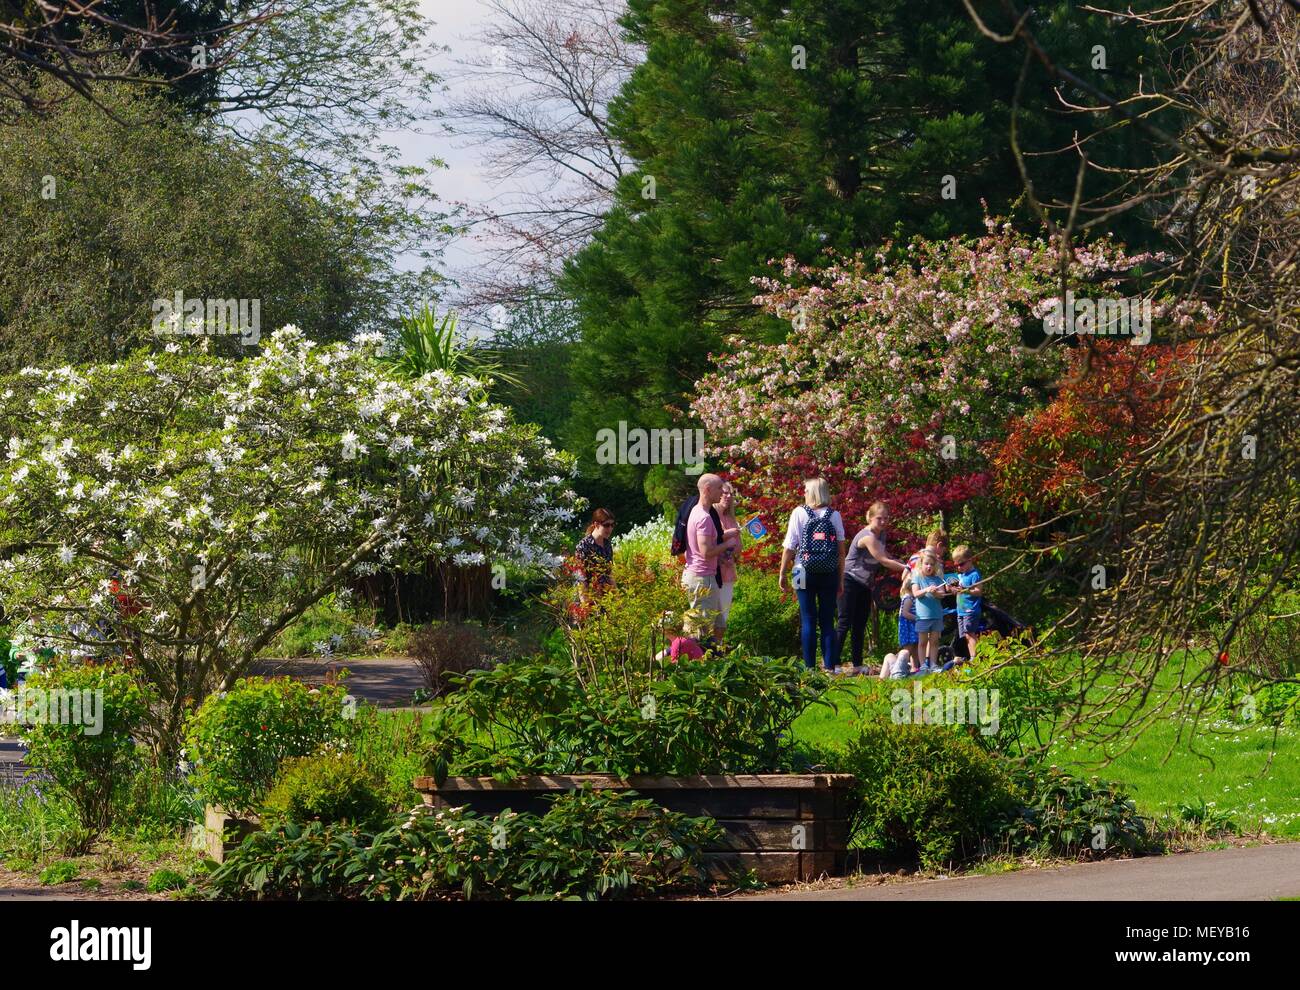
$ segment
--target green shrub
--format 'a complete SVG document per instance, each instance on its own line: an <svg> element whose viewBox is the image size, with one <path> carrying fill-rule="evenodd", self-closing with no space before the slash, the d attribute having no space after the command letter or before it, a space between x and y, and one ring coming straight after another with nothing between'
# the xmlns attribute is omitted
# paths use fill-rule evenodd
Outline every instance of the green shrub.
<svg viewBox="0 0 1300 990"><path fill-rule="evenodd" d="M544 659L552 663L567 663L569 659L568 645L566 639L564 630L556 627L542 637L539 652Z"/></svg>
<svg viewBox="0 0 1300 990"><path fill-rule="evenodd" d="M382 649L385 654L403 656L409 654L413 635L417 627L405 622L398 622L392 629L382 632Z"/></svg>
<svg viewBox="0 0 1300 990"><path fill-rule="evenodd" d="M968 733L974 741L988 750L1008 755L1023 756L1042 751L1051 741L1056 723L1074 694L1069 685L1069 678L1061 676L1040 656L1030 654L1027 637L1002 638L993 633L979 639L975 658L955 670L954 677L965 687L995 691L998 702L998 728L996 732L982 733L975 728Z"/></svg>
<svg viewBox="0 0 1300 990"><path fill-rule="evenodd" d="M1289 681L1271 683L1261 680L1259 675L1248 672L1235 671L1227 676L1216 694L1213 710L1219 718L1238 724L1258 723L1264 725L1280 727L1300 723L1300 683Z"/></svg>
<svg viewBox="0 0 1300 990"><path fill-rule="evenodd" d="M460 679L464 684L436 709L430 736L428 771L436 777L448 772L510 776L531 773L689 774L778 772L796 766L791 726L803 711L821 700L830 683L821 671L809 671L795 658L768 659L736 647L730 653L674 663L660 655L668 644L666 615L682 616L688 606L676 567L638 554L615 557L615 586L601 595L597 604L577 600L571 583L561 581L546 597L558 630L538 656L508 660Z"/></svg>
<svg viewBox="0 0 1300 990"><path fill-rule="evenodd" d="M1162 853L1202 848L1209 841L1242 834L1242 828L1230 812L1214 807L1214 802L1206 802L1202 796L1179 804L1175 807L1164 811L1149 821L1147 834L1142 843L1142 851Z"/></svg>
<svg viewBox="0 0 1300 990"><path fill-rule="evenodd" d="M1089 781L1052 767L1018 770L1013 775L1013 784L1022 805L1000 830L1013 851L1076 858L1100 858L1121 852L1134 853L1146 848L1152 837L1147 821L1137 814L1135 803L1123 789L1123 785L1094 777Z"/></svg>
<svg viewBox="0 0 1300 990"><path fill-rule="evenodd" d="M38 876L40 884L47 886L63 884L75 880L79 874L79 867L75 862L64 860L52 864L43 869Z"/></svg>
<svg viewBox="0 0 1300 990"><path fill-rule="evenodd" d="M965 737L940 726L875 722L864 724L858 737L850 743L839 769L855 775L853 829L854 835L882 845L890 853L916 858L925 869L937 869L979 853L985 840L992 836L1016 806L1008 777L996 758Z"/></svg>
<svg viewBox="0 0 1300 990"><path fill-rule="evenodd" d="M437 711L431 735L429 770L437 777L448 772L508 776L537 773L697 774L778 772L794 766L792 724L808 706L819 702L829 683L824 673L805 670L800 660L756 658L735 650L728 655L661 666L652 676L602 670L581 680L571 666L550 663L543 658L513 661L476 674Z"/></svg>
<svg viewBox="0 0 1300 990"><path fill-rule="evenodd" d="M414 900L446 898L603 899L652 895L698 888L703 881L702 852L721 838L721 828L710 818L693 818L667 811L630 793L578 792L557 797L543 816L506 811L490 819L463 808L404 817L378 835L320 822L278 825L248 837L207 880L209 896L230 898Z"/></svg>
<svg viewBox="0 0 1300 990"><path fill-rule="evenodd" d="M689 598L680 583L680 568L670 558L639 555L616 555L612 573L614 585L601 593L598 604L582 600L579 585L571 581L557 582L542 598L564 639L560 656L576 670L581 679L607 672L649 673L662 664L655 659L672 637L664 621L669 615L680 618L689 608Z"/></svg>
<svg viewBox="0 0 1300 990"><path fill-rule="evenodd" d="M1272 726L1300 725L1300 652L1300 592L1279 589L1250 616L1242 622L1228 648L1228 659L1232 669L1221 683L1217 707L1221 717L1239 723L1259 722ZM1220 629L1220 637L1227 629Z"/></svg>
<svg viewBox="0 0 1300 990"><path fill-rule="evenodd" d="M255 811L269 791L283 758L311 755L326 743L338 741L346 734L348 716L354 712L342 688L329 685L316 690L289 678L251 678L240 679L230 691L209 697L194 714L187 725L187 755L194 765L193 781L202 800L236 813Z"/></svg>
<svg viewBox="0 0 1300 990"><path fill-rule="evenodd" d="M303 824L312 820L327 823L346 822L359 827L367 827L380 821L388 811L373 778L355 756L343 753L321 753L311 756L286 759L281 765L278 777L264 803L263 813L267 818Z"/></svg>
<svg viewBox="0 0 1300 990"><path fill-rule="evenodd" d="M182 889L187 886L188 882L184 875L174 870L165 868L154 872L149 878L145 886L146 890L152 893L158 893Z"/></svg>
<svg viewBox="0 0 1300 990"><path fill-rule="evenodd" d="M124 797L125 788L141 762L133 736L142 726L148 710L148 697L128 671L118 663L91 665L64 663L29 677L21 697L25 708L42 701L46 711L28 728L26 765L49 776L51 789L65 797L73 808L81 832L73 851L84 851L111 826Z"/></svg>
<svg viewBox="0 0 1300 990"><path fill-rule="evenodd" d="M777 657L795 656L800 654L798 604L794 597L781 595L774 576L750 570L741 570L738 575L732 608L728 619L727 642L742 647L755 655Z"/></svg>
<svg viewBox="0 0 1300 990"><path fill-rule="evenodd" d="M491 894L531 899L597 899L661 894L677 889L699 888L704 879L702 851L722 840L722 829L711 817L690 817L662 809L651 801L624 794L591 791L571 793L554 798L544 816L498 816L494 823L506 843L504 862Z"/></svg>

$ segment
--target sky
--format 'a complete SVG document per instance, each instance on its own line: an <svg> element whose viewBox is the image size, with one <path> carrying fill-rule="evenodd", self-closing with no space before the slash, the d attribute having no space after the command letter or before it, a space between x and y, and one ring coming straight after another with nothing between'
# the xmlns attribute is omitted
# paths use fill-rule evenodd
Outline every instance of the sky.
<svg viewBox="0 0 1300 990"><path fill-rule="evenodd" d="M402 132L389 136L408 163L422 163L432 157L442 158L448 167L434 174L433 185L445 205L454 202L481 204L492 198L495 192L491 184L485 180L479 150L464 139L447 134L439 121L431 121L425 125L426 135ZM482 0L421 0L421 11L433 24L433 41L451 50L439 54L433 68L446 79L455 66L455 60L468 52L474 44L470 39L488 19L488 11ZM444 255L442 270L452 277L473 267L479 256L479 250L472 238L464 237L451 242ZM454 83L444 82L450 91Z"/></svg>

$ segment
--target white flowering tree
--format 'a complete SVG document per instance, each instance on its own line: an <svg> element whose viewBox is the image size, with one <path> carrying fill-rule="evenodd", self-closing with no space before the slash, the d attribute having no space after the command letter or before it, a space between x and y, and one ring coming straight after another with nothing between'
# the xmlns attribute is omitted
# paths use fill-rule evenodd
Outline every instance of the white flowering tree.
<svg viewBox="0 0 1300 990"><path fill-rule="evenodd" d="M378 335L347 344L317 345L290 326L273 335L259 356L234 362L176 344L113 365L21 371L0 393L0 438L7 437L7 458L0 462L0 593L8 620L39 632L38 644L66 657L125 653L164 701L151 726L161 750L174 748L186 712L210 692L230 684L277 634L315 602L357 575L422 564L431 557L460 564L554 565L563 523L573 519L579 502L569 486L573 460L487 400L476 380L435 371L412 381L393 377L377 359Z"/></svg>

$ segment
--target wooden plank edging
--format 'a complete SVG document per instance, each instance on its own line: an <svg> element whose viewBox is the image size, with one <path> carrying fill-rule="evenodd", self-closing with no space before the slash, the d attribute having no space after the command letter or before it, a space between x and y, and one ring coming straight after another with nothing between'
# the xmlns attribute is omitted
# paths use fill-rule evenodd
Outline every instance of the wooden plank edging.
<svg viewBox="0 0 1300 990"><path fill-rule="evenodd" d="M575 790L587 786L595 790L613 789L646 791L733 789L804 790L815 789L848 789L856 780L851 774L779 774L656 776L632 775L623 779L611 774L578 774L574 775L542 775L524 776L508 781L500 781L490 777L447 777L439 787L430 776L415 777L414 786L417 791L442 794L458 792Z"/></svg>

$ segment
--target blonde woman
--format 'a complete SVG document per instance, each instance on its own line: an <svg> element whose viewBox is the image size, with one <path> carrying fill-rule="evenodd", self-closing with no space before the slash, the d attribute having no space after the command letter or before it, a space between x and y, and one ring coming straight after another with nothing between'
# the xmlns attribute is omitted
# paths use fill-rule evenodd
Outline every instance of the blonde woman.
<svg viewBox="0 0 1300 990"><path fill-rule="evenodd" d="M716 506L721 524L724 542L734 541L734 545L725 550L719 558L720 576L721 583L719 597L720 612L719 621L720 630L719 637L724 634L728 615L732 604L737 576L737 561L740 545L740 529L735 510L735 492L730 482L723 482L722 494Z"/></svg>
<svg viewBox="0 0 1300 990"><path fill-rule="evenodd" d="M855 668L862 665L865 628L872 606L879 608L880 603L877 597L876 579L882 568L901 573L906 569L904 564L888 555L884 541L889 520L888 507L882 502L876 502L869 508L867 525L852 540L845 559L843 588L839 603L837 630L839 652L842 658L847 640L851 648L851 659Z"/></svg>
<svg viewBox="0 0 1300 990"><path fill-rule="evenodd" d="M809 669L815 667L817 644L820 632L823 664L828 671L834 669L838 661L838 646L835 625L836 603L842 590L846 544L843 522L839 512L832 508L830 487L825 478L808 478L804 483L804 504L792 513L788 524L778 576L778 585L783 594L789 592L792 583L799 603L801 620L801 645L804 662Z"/></svg>

